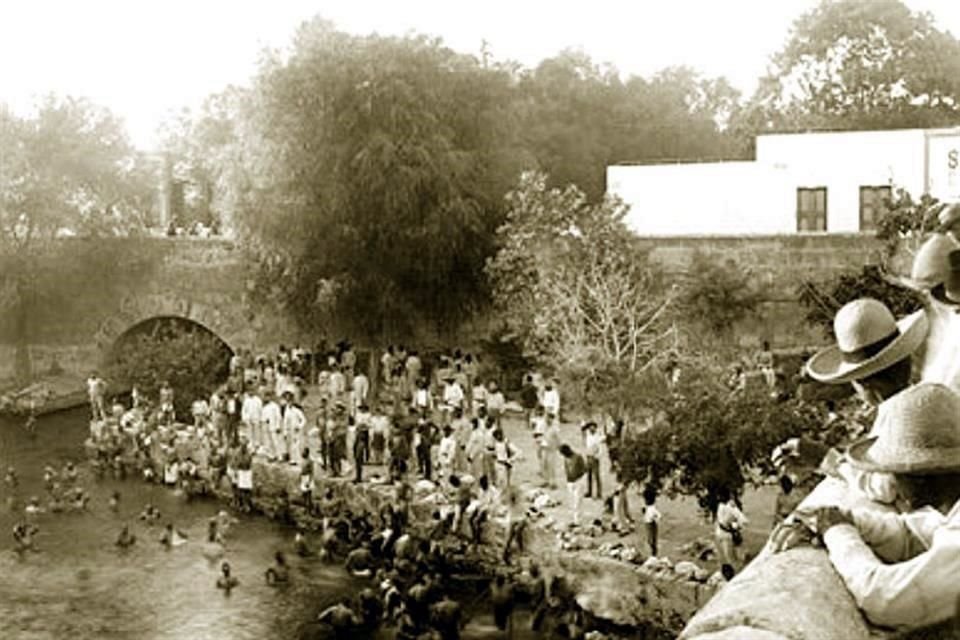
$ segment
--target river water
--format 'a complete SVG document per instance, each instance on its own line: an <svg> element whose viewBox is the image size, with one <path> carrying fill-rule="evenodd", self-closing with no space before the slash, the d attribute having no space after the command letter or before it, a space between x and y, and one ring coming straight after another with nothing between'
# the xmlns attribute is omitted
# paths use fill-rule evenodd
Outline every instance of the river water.
<svg viewBox="0 0 960 640"><path fill-rule="evenodd" d="M15 513L0 507L0 640L61 640L129 638L143 640L259 640L301 638L319 631L310 621L317 613L343 596L354 593L367 584L350 577L338 565L325 565L312 559L300 559L291 552L292 530L261 517L241 517L228 536L226 556L241 584L227 597L215 587L220 563L208 560L202 552L208 519L219 511L221 505L212 501L187 502L166 489L134 480L123 482L108 480L95 481L85 474L80 482L92 495L87 513L42 514L34 517L41 530L35 540L39 550L20 559L12 550L11 528L22 515L22 503ZM29 437L19 423L0 422L0 471L14 465L20 478L20 501L37 494L45 504L42 479L44 465L51 464L59 470L67 460L84 463L82 443L87 433L86 410L76 410L41 418L35 437ZM148 501L158 506L163 516L159 523L173 522L190 537L188 544L166 551L159 543L162 524L148 526L136 518ZM474 594L461 599L472 618L463 638L498 638L490 617ZM280 588L267 586L263 576L276 550L285 549L293 570L291 583ZM126 552L119 551L113 543L123 524L128 522L137 536L137 544ZM108 498L115 489L122 494L117 514L108 508ZM9 493L5 486L0 486L4 502ZM537 636L514 632L514 638Z"/></svg>

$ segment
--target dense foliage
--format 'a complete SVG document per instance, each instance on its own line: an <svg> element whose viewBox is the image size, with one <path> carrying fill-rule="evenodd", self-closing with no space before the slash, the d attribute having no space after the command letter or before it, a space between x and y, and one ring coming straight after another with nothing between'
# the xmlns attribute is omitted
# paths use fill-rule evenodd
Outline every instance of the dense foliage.
<svg viewBox="0 0 960 640"><path fill-rule="evenodd" d="M175 391L175 406L178 415L186 419L190 414L191 403L198 398L206 398L227 379L230 350L220 339L203 327L178 318L163 318L140 325L121 338L112 353L107 378L116 388L128 389L135 385L146 396L156 399L162 382L167 381Z"/></svg>
<svg viewBox="0 0 960 640"><path fill-rule="evenodd" d="M671 494L693 495L699 498L701 506L712 512L716 511L718 490L724 487L738 495L749 482L769 477L772 472L770 454L774 447L790 437L817 434L823 421L816 408L796 400L772 401L767 389L751 388L739 393L732 393L710 374L717 369L709 369L685 371L686 380L675 393L661 395L652 407L653 423L648 430L632 430L623 447L623 473L625 479L643 484L648 483Z"/></svg>

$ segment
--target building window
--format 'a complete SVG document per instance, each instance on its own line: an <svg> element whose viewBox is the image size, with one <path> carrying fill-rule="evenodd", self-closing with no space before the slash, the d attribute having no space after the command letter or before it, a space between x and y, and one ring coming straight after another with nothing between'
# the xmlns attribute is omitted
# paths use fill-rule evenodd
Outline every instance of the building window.
<svg viewBox="0 0 960 640"><path fill-rule="evenodd" d="M860 231L869 231L876 230L878 220L881 214L885 212L887 208L887 202L892 198L892 190L890 186L860 186Z"/></svg>
<svg viewBox="0 0 960 640"><path fill-rule="evenodd" d="M815 232L827 230L827 190L824 186L819 188L797 188L797 231L802 232Z"/></svg>

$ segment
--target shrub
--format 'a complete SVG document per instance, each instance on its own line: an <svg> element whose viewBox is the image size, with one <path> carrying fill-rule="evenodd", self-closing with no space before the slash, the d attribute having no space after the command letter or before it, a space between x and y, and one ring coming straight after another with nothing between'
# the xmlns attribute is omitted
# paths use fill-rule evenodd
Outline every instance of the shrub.
<svg viewBox="0 0 960 640"><path fill-rule="evenodd" d="M179 416L187 416L194 399L209 396L227 377L231 352L228 346L208 330L188 321L175 318L162 318L141 325L122 337L114 349L108 373L109 379L122 388L129 388L136 385L141 392L155 400L162 381L168 381L175 393L175 407Z"/></svg>

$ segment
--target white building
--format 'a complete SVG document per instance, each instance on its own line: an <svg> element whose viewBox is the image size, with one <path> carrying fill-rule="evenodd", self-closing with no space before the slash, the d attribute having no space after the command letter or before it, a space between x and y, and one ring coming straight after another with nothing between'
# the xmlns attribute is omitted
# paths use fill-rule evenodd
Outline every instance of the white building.
<svg viewBox="0 0 960 640"><path fill-rule="evenodd" d="M803 232L853 233L873 230L875 217L884 201L896 189L903 188L916 198L926 192L942 200L960 200L960 128L782 134L762 135L756 139L756 161L640 165L624 164L607 167L607 189L632 206L626 222L638 235L649 236L777 234Z"/></svg>

